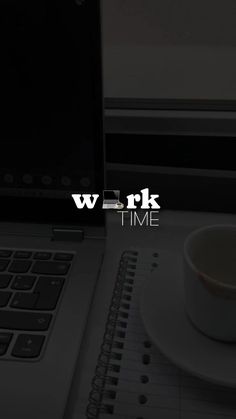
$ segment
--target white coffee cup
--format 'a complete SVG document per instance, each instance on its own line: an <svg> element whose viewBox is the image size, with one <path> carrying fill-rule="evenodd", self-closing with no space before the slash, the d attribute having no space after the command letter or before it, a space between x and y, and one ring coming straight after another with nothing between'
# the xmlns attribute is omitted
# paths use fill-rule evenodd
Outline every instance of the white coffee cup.
<svg viewBox="0 0 236 419"><path fill-rule="evenodd" d="M187 238L184 245L184 276L185 306L187 314L195 326L202 332L208 336L216 339L228 342L236 341L236 226L232 225L214 225L201 228L191 233Z"/></svg>

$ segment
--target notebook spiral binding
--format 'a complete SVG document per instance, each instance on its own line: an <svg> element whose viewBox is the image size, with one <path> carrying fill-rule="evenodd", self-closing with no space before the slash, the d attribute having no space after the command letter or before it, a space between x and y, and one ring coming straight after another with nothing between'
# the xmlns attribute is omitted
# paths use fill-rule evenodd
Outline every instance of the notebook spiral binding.
<svg viewBox="0 0 236 419"><path fill-rule="evenodd" d="M116 398L116 393L115 389L118 383L119 365L118 361L122 359L122 350L125 337L125 330L126 324L125 319L128 318L129 304L131 296L134 272L136 267L138 252L129 250L122 253L120 261L116 280L109 309L108 317L106 323L105 330L95 373L92 383L92 389L89 396L89 401L86 413L87 419L97 419L101 413L113 414L113 409L112 400ZM105 403L104 398L111 401L111 403ZM116 340L116 334L119 329L117 342ZM105 388L109 384L109 390Z"/></svg>

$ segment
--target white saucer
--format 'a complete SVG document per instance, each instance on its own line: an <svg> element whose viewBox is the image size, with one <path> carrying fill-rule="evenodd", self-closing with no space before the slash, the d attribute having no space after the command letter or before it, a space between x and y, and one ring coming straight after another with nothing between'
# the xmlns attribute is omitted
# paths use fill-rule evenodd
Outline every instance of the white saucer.
<svg viewBox="0 0 236 419"><path fill-rule="evenodd" d="M205 336L194 327L189 320L185 312L183 294L182 263L173 255L160 263L160 267L150 277L147 281L141 294L140 306L142 319L148 335L161 352L175 364L190 373L208 381L225 386L236 387L236 344L219 342Z"/></svg>
<svg viewBox="0 0 236 419"><path fill-rule="evenodd" d="M123 209L124 208L124 204L120 202L116 204L115 205L114 209Z"/></svg>

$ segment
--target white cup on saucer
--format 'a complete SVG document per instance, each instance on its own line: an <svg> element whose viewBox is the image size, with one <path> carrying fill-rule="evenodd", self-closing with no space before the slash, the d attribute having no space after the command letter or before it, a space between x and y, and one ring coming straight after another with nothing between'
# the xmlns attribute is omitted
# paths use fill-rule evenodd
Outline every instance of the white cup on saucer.
<svg viewBox="0 0 236 419"><path fill-rule="evenodd" d="M230 225L215 225L201 228L191 233L187 238L184 245L184 284L185 306L187 314L194 325L202 332L209 337L227 342L236 342L236 226Z"/></svg>

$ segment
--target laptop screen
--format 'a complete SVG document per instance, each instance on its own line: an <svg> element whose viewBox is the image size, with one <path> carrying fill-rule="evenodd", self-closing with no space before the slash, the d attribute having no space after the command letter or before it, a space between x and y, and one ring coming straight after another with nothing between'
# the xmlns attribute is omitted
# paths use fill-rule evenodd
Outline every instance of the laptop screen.
<svg viewBox="0 0 236 419"><path fill-rule="evenodd" d="M106 190L105 192L104 190L103 196L104 200L120 201L119 200L119 191Z"/></svg>
<svg viewBox="0 0 236 419"><path fill-rule="evenodd" d="M59 223L103 222L103 217L99 211L88 219L89 213L85 210L78 212L71 197L72 193L87 193L100 192L103 188L103 149L102 116L101 60L100 47L100 24L99 1L91 0L78 1L66 0L32 2L31 0L24 0L20 2L1 0L0 27L1 39L5 39L1 49L0 84L1 91L0 142L1 146L0 163L0 195L1 217L16 220Z"/></svg>

